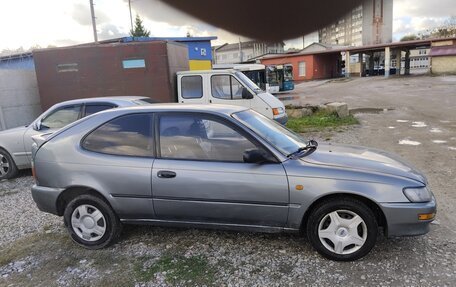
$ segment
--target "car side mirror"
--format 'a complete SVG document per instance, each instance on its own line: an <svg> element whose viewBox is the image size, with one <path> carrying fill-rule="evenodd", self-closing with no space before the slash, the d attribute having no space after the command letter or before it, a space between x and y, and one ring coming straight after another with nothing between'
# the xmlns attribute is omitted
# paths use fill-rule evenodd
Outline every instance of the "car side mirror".
<svg viewBox="0 0 456 287"><path fill-rule="evenodd" d="M39 131L41 128L41 121L39 120L37 121L33 124L33 129L37 131Z"/></svg>
<svg viewBox="0 0 456 287"><path fill-rule="evenodd" d="M253 96L249 90L247 88L243 87L242 90L242 99L252 99L253 97Z"/></svg>
<svg viewBox="0 0 456 287"><path fill-rule="evenodd" d="M38 121L34 123L33 128L37 131L49 129L50 128L42 124L41 120L38 120Z"/></svg>
<svg viewBox="0 0 456 287"><path fill-rule="evenodd" d="M261 149L248 149L250 150L246 150L243 154L243 159L245 163L250 163L259 164L275 162L275 160L265 151Z"/></svg>

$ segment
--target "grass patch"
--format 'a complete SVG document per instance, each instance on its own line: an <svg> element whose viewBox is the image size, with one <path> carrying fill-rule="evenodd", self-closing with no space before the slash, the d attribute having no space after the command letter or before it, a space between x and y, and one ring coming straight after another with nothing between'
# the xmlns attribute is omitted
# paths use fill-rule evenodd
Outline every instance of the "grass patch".
<svg viewBox="0 0 456 287"><path fill-rule="evenodd" d="M211 285L214 281L214 272L210 267L207 261L204 257L200 256L185 257L180 255L175 256L168 254L163 256L155 262L149 267L145 269L144 264L148 261L144 257L142 261L137 263L134 268L136 278L143 282L147 282L153 279L154 275L159 272L163 273L168 284L177 285L183 284L187 286L192 286Z"/></svg>
<svg viewBox="0 0 456 287"><path fill-rule="evenodd" d="M298 118L290 118L287 123L287 127L292 130L296 132L301 133L308 131L310 129L318 129L331 128L343 126L359 124L358 120L352 115L343 118L339 117L336 113L330 113L326 111L319 111L309 116Z"/></svg>

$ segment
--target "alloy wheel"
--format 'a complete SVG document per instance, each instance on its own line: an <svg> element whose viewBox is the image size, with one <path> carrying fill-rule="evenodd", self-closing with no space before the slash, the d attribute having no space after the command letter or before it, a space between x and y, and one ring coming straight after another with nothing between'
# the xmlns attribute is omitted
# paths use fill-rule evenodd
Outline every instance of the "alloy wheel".
<svg viewBox="0 0 456 287"><path fill-rule="evenodd" d="M9 172L10 168L10 164L7 158L7 157L2 154L0 154L0 176L4 176Z"/></svg>

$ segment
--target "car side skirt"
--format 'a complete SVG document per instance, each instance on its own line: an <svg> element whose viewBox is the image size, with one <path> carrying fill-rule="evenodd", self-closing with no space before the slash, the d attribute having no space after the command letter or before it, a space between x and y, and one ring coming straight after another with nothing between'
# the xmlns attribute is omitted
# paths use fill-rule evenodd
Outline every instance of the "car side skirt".
<svg viewBox="0 0 456 287"><path fill-rule="evenodd" d="M299 229L280 227L267 226L257 225L251 225L211 222L189 221L167 220L155 219L121 219L121 222L125 224L134 224L145 225L143 224L158 226L171 227L192 228L215 229L221 230L244 231L254 232L271 233L295 233L299 232Z"/></svg>

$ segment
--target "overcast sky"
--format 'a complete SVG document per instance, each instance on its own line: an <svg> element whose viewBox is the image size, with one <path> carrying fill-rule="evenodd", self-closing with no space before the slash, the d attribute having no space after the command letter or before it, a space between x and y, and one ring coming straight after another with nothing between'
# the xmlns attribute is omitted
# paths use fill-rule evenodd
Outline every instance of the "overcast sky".
<svg viewBox="0 0 456 287"><path fill-rule="evenodd" d="M45 47L49 45L62 46L93 41L89 4L89 0L0 0L2 15L0 19L0 51L4 49L15 49L22 46L26 49L31 46L38 45ZM178 12L156 0L132 0L133 16L138 14L143 18L145 25L151 32L151 36L185 36L188 30L193 36L217 36L218 40L212 44L219 44L238 41L239 37ZM448 16L456 16L456 9L455 0L394 0L394 15L393 34L394 40L398 40L405 34L418 32L442 24ZM128 9L128 0L94 0L98 34L100 40L119 37L127 35L130 28L130 21ZM299 40L286 41L287 48L293 47L301 48L303 42Z"/></svg>

